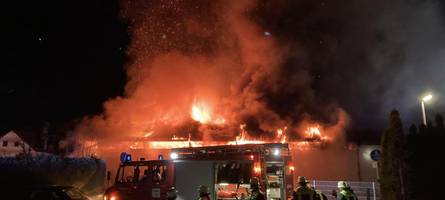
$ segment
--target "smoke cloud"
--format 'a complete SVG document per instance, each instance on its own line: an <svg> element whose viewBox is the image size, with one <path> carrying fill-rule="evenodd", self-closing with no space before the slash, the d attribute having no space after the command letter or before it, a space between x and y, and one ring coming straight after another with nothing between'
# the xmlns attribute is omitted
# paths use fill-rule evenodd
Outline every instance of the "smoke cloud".
<svg viewBox="0 0 445 200"><path fill-rule="evenodd" d="M442 81L445 68L443 62L445 45L444 6L443 1L428 0L422 1L412 0L371 1L361 0L359 1L320 1L308 2L296 1L291 3L287 1L282 1L289 9L267 18L264 23L269 25L278 24L283 28L278 28L281 40L303 48L311 67L309 71L314 74L313 85L319 96L335 99L352 117L355 128L362 129L366 128L381 129L386 126L388 113L393 109L398 109L407 125L411 123L420 123L421 119L419 97L427 92L432 92L436 97L436 102L429 102L430 118L433 114L445 111L445 106L442 100L445 89ZM294 12L295 7L302 12Z"/></svg>
<svg viewBox="0 0 445 200"><path fill-rule="evenodd" d="M268 133L282 126L296 126L306 118L331 124L331 116L341 104L352 115L356 126L363 127L381 126L385 121L387 111L397 107L401 112L418 114L418 97L426 91L432 91L438 99L445 91L442 79L445 69L442 65L445 42L443 4L438 1L407 1L403 0L385 1L258 1L130 1L122 3L122 18L128 22L132 40L128 49L129 62L127 66L128 81L125 95L108 101L104 105L103 115L86 118L77 131L97 135L117 136L122 135L143 135L149 133L161 124L178 125L190 120L191 105L195 103L205 104L215 118L222 117L230 124L244 124L252 135ZM415 122L421 117L406 114L405 121ZM437 101L432 106L440 112L444 105Z"/></svg>

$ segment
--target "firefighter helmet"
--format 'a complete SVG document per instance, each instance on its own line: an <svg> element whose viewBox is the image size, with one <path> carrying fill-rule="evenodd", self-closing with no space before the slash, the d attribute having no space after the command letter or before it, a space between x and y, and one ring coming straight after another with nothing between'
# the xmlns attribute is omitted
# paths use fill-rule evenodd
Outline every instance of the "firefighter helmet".
<svg viewBox="0 0 445 200"><path fill-rule="evenodd" d="M178 191L174 188L176 187L171 187L167 192L167 198L169 199L176 198L178 193Z"/></svg>
<svg viewBox="0 0 445 200"><path fill-rule="evenodd" d="M348 183L345 181L339 181L337 185L338 188L340 189L345 188L349 188L350 187Z"/></svg>
<svg viewBox="0 0 445 200"><path fill-rule="evenodd" d="M306 184L310 182L303 176L299 176L298 179L298 183L301 184Z"/></svg>
<svg viewBox="0 0 445 200"><path fill-rule="evenodd" d="M203 185L199 185L197 189L199 194L209 194L208 187L207 187Z"/></svg>
<svg viewBox="0 0 445 200"><path fill-rule="evenodd" d="M259 181L258 177L252 177L250 180L250 184L253 185L257 185L258 186L259 185Z"/></svg>

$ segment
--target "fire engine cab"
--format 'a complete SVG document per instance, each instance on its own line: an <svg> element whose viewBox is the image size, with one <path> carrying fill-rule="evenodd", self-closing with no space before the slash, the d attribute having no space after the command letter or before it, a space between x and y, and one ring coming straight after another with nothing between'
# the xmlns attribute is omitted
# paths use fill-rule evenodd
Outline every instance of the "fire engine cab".
<svg viewBox="0 0 445 200"><path fill-rule="evenodd" d="M166 192L171 187L175 187L179 192L179 197L185 200L195 199L197 195L197 186L204 185L209 188L212 200L229 200L248 199L250 186L249 181L252 177L258 177L261 182L261 188L268 200L284 200L291 197L293 186L293 168L289 149L287 144L274 143L261 144L229 145L171 149L170 160L164 160L161 154L158 160L143 161L132 161L128 154L121 155L121 162L116 177L114 185L106 190L104 200L142 199L147 200L166 199Z"/></svg>

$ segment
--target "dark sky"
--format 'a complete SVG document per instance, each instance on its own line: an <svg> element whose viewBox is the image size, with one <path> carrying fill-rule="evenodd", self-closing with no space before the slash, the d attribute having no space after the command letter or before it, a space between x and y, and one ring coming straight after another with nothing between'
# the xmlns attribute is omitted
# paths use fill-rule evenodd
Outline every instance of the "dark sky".
<svg viewBox="0 0 445 200"><path fill-rule="evenodd" d="M119 21L117 1L106 1L63 1L21 2L14 5L4 6L7 17L3 17L2 32L7 34L2 37L3 56L2 60L0 90L1 99L0 109L2 114L0 118L2 130L12 128L27 126L42 126L44 121L59 123L82 117L87 114L100 113L103 103L106 99L122 94L126 77L124 68L125 58L125 49L128 42L128 35L126 31L126 25Z"/></svg>
<svg viewBox="0 0 445 200"><path fill-rule="evenodd" d="M304 53L304 59L289 58L288 64L298 63L306 65L312 77L312 85L317 97L337 104L350 114L355 129L371 129L380 130L385 126L388 113L394 108L399 109L406 124L421 122L418 96L429 90L435 93L435 100L427 107L431 113L444 112L445 86L445 31L443 2L437 1L406 1L402 0L382 1L349 0L313 1L288 1L280 0L273 3L260 2L257 10L252 14L252 18L262 27L276 37L278 41ZM120 19L118 0L82 0L80 1L53 1L18 3L2 6L2 52L0 88L0 130L24 127L40 127L46 121L56 124L70 121L88 115L101 113L103 101L123 94L126 81L125 67L126 59L125 52L130 39L126 24Z"/></svg>

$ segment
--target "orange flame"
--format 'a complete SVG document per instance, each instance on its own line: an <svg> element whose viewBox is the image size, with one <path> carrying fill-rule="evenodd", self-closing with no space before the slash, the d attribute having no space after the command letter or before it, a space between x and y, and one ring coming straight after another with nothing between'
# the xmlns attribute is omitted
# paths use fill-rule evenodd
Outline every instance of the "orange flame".
<svg viewBox="0 0 445 200"><path fill-rule="evenodd" d="M307 137L312 138L321 138L321 133L319 125L316 125L312 127L308 127L306 131L305 132Z"/></svg>
<svg viewBox="0 0 445 200"><path fill-rule="evenodd" d="M286 143L286 138L287 140L286 135L284 135L281 140L282 145L283 144Z"/></svg>
<svg viewBox="0 0 445 200"><path fill-rule="evenodd" d="M261 144L266 143L265 141L257 140L249 140L247 137L247 133L245 129L246 124L241 124L240 127L240 134L237 136L236 137L235 141L230 141L226 144L231 145L235 145L252 144Z"/></svg>
<svg viewBox="0 0 445 200"><path fill-rule="evenodd" d="M208 123L211 119L211 115L210 111L207 107L202 104L194 104L192 107L191 113L191 117L195 120L203 124L204 124Z"/></svg>
<svg viewBox="0 0 445 200"><path fill-rule="evenodd" d="M214 124L221 125L226 123L226 121L223 117L217 116L212 116L211 108L206 104L202 103L196 103L192 105L191 113L190 113L193 120L200 122L202 124L210 124L208 123Z"/></svg>
<svg viewBox="0 0 445 200"><path fill-rule="evenodd" d="M280 137L282 136L283 132L283 130L281 129L277 129L277 136Z"/></svg>
<svg viewBox="0 0 445 200"><path fill-rule="evenodd" d="M254 172L257 174L261 174L261 164L259 162L255 162L254 165Z"/></svg>
<svg viewBox="0 0 445 200"><path fill-rule="evenodd" d="M282 143L284 143L282 144L286 143L287 137L285 133L283 133L287 130L287 126L286 125L283 129L279 128L278 130L277 128L277 135L276 139Z"/></svg>

